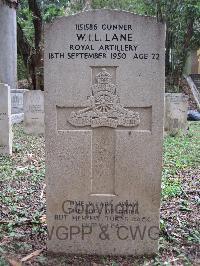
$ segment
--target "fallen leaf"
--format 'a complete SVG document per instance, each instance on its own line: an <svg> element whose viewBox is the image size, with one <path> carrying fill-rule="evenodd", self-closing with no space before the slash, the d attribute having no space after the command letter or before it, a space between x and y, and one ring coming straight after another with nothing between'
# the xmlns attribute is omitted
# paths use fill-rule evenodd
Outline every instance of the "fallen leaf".
<svg viewBox="0 0 200 266"><path fill-rule="evenodd" d="M28 255L21 259L21 262L24 262L30 259L35 256L37 256L44 250L42 249L38 250L37 250Z"/></svg>

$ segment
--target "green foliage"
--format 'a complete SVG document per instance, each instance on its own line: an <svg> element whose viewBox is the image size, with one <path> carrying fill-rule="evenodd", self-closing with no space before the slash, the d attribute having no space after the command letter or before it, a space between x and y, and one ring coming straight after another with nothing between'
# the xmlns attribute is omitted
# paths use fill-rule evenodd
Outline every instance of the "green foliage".
<svg viewBox="0 0 200 266"><path fill-rule="evenodd" d="M0 156L0 181L2 184L6 184L5 188L1 187L0 201L2 206L7 209L11 221L6 226L6 231L9 237L15 236L19 236L19 232L15 232L15 227L17 223L22 223L28 219L30 219L30 214L28 208L21 207L21 203L23 200L26 204L30 204L30 196L34 193L39 189L40 190L39 186L44 179L45 172L44 163L44 159L43 148L41 151L41 147L43 144L43 138L39 138L35 136L25 135L21 126L15 126L14 142L13 149L13 157L5 156ZM34 223L39 223L39 215L37 210L31 212L32 219ZM18 193L19 188L25 193Z"/></svg>
<svg viewBox="0 0 200 266"><path fill-rule="evenodd" d="M162 179L162 193L163 197L169 197L179 195L182 193L181 183L177 176L178 171L189 168L193 168L197 167L200 163L200 156L199 152L200 142L200 125L197 121L193 123L190 123L189 133L185 137L184 135L175 137L169 136L166 137L164 143L164 152L163 163L164 163Z"/></svg>
<svg viewBox="0 0 200 266"><path fill-rule="evenodd" d="M200 32L199 27L200 1L194 0L189 1L187 0L172 0L168 1L164 0L142 0L144 1L136 0L92 0L92 8L95 9L107 8L130 11L137 14L153 16L157 15L158 19L163 18L167 25L166 58L166 63L167 75L171 76L172 84L178 85L178 80L182 74L189 50L200 48ZM55 17L73 14L83 10L85 4L85 0L44 0L42 1L38 1L41 11L44 22L51 22ZM27 0L20 0L20 7L18 10L18 21L22 27L25 34L30 44L34 44L34 29L32 19L32 14L29 9ZM19 78L24 77L21 68L19 74Z"/></svg>
<svg viewBox="0 0 200 266"><path fill-rule="evenodd" d="M27 4L26 1L23 1L24 4L22 5L21 3L21 7L18 9L17 14L17 22L20 24L27 39L31 44L34 42L34 29L32 21L32 14L29 9Z"/></svg>
<svg viewBox="0 0 200 266"><path fill-rule="evenodd" d="M198 122L194 122L189 124L189 131L187 135L183 135L176 137L167 136L165 139L164 146L164 176L170 176L175 174L177 170L186 169L184 168L198 166L200 162L199 150L200 142L200 125Z"/></svg>
<svg viewBox="0 0 200 266"><path fill-rule="evenodd" d="M59 8L59 7L55 5L57 4L50 4L50 5L45 7L43 10L43 18L45 22L49 22L52 21L53 18L59 16L64 16L65 14L65 8L63 7Z"/></svg>
<svg viewBox="0 0 200 266"><path fill-rule="evenodd" d="M192 50L192 49L196 49L200 47L200 38L199 23L200 5L200 1L194 1L183 0L179 1L169 1L169 4L165 1L162 3L167 24L168 30L172 38L171 45L172 52L171 52L173 64L173 68L175 68L171 70L180 71L182 73L184 65L185 64L188 52ZM190 30L189 25L190 21L194 21L191 29L192 33L191 39L185 34Z"/></svg>
<svg viewBox="0 0 200 266"><path fill-rule="evenodd" d="M200 243L200 231L194 229L191 233L190 231L190 235L188 237L188 241L191 243L196 243L198 246Z"/></svg>
<svg viewBox="0 0 200 266"><path fill-rule="evenodd" d="M12 157L0 155L0 177L1 191L0 198L3 214L2 220L0 224L0 239L8 239L8 242L3 240L0 249L0 265L8 265L3 258L8 254L14 254L13 257L24 256L38 249L39 242L45 239L46 233L45 206L45 197L40 195L44 192L44 181L45 169L44 162L45 158L44 153L44 137L28 135L24 133L22 125L17 125L13 126L14 136L13 154ZM198 198L194 195L196 183L190 188L194 191L187 196L180 178L177 173L182 170L196 168L199 164L200 160L199 156L200 138L200 124L197 122L191 122L188 136L166 137L164 143L164 157L163 178L162 182L163 190L163 201L166 204L161 206L163 210L160 225L162 235L159 240L159 253L153 258L125 258L129 261L123 264L138 265L171 265L172 259L177 262L177 265L197 265L190 263L190 256L196 252L195 248L199 243L200 236L195 227L195 221L191 221L198 210ZM69 261L75 265L84 264L83 257L79 257L78 263L73 263L74 257L64 256L59 256L58 260L53 255L51 265L68 265ZM102 256L99 262L108 265L118 265L122 262L123 258L114 258ZM46 265L51 262L45 253L34 258L33 264ZM187 248L195 251L188 256ZM182 193L180 198L174 198ZM45 243L40 245L44 247ZM190 186L190 182L186 184Z"/></svg>
<svg viewBox="0 0 200 266"><path fill-rule="evenodd" d="M199 22L200 12L200 1L196 0L172 0L168 1L164 0L145 0L141 1L137 0L92 0L92 8L97 9L103 8L107 8L130 11L137 14L153 16L157 16L158 20L162 20L166 22L167 29L166 36L166 75L171 76L170 83L172 84L172 88L176 88L178 85L178 91L180 91L179 84L179 80L183 72L184 67L189 51L197 49L200 47L200 26ZM84 5L84 0L76 0L71 3L69 7L72 13L83 10ZM68 14L72 14L69 11Z"/></svg>
<svg viewBox="0 0 200 266"><path fill-rule="evenodd" d="M46 1L42 1L41 5L42 15L45 22L49 22L53 20L55 17L60 16L64 16L65 14L65 10L69 4L70 0L58 0L54 1L50 0L44 0Z"/></svg>
<svg viewBox="0 0 200 266"><path fill-rule="evenodd" d="M41 1L38 1L38 4L40 4L41 11L44 22L48 22L52 20L53 18L57 16L61 16L65 15L65 8L67 7L69 0L58 0L54 1L50 0L45 0ZM32 19L33 19L32 13L29 9L27 0L23 0L21 1L20 2L20 6L17 13L17 20L20 24L24 32L26 37L31 44L33 44L34 40L34 28Z"/></svg>
<svg viewBox="0 0 200 266"><path fill-rule="evenodd" d="M27 78L28 75L27 70L24 65L24 63L20 55L18 55L17 60L17 72L18 80L22 80Z"/></svg>
<svg viewBox="0 0 200 266"><path fill-rule="evenodd" d="M110 0L106 1L100 0L101 1L97 0L94 0L92 3L92 7L95 8L107 8L116 9L125 10L129 10L131 9L133 4L134 4L133 1L129 0Z"/></svg>
<svg viewBox="0 0 200 266"><path fill-rule="evenodd" d="M92 3L92 7L96 9L104 8L108 8L122 10L133 12L139 14L151 15L155 15L154 9L151 5L145 4L145 1L133 0L106 0L108 1L102 0L93 0Z"/></svg>
<svg viewBox="0 0 200 266"><path fill-rule="evenodd" d="M167 180L163 180L162 187L162 194L163 198L172 197L174 197L180 195L182 192L181 186L181 182L177 179L171 179Z"/></svg>
<svg viewBox="0 0 200 266"><path fill-rule="evenodd" d="M10 264L2 257L0 257L0 266L9 266Z"/></svg>
<svg viewBox="0 0 200 266"><path fill-rule="evenodd" d="M155 9L153 3L151 6L149 3L145 4L146 1L134 0L93 0L92 3L92 8L94 9L98 9L107 8L121 10L133 12L138 14L149 15L155 15ZM83 10L85 1L83 0L77 0L75 1L70 1L70 3L68 5L69 11L68 9L68 14L75 13Z"/></svg>

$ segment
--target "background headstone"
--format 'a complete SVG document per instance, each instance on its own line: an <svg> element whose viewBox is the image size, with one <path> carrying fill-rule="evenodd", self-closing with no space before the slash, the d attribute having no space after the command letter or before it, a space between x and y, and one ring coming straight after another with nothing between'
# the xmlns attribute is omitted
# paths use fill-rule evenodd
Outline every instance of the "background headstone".
<svg viewBox="0 0 200 266"><path fill-rule="evenodd" d="M29 90L31 91L26 91L24 94L24 131L28 134L43 134L44 132L44 94L42 91L38 90Z"/></svg>
<svg viewBox="0 0 200 266"><path fill-rule="evenodd" d="M16 10L15 8L17 4L17 1L10 1L10 6L8 6L5 2L5 1L0 0L0 83L5 83L9 85L11 89L16 89L17 85L17 38L16 34L17 30L16 25Z"/></svg>
<svg viewBox="0 0 200 266"><path fill-rule="evenodd" d="M164 104L164 65L165 27L154 18L135 15L130 13L106 10L84 12L73 16L60 18L56 20L46 28L45 41L45 119L47 195L47 217L49 238L48 247L49 251L71 253L136 255L156 253L158 246L162 151Z"/></svg>
<svg viewBox="0 0 200 266"><path fill-rule="evenodd" d="M11 118L11 104L10 91L10 87L6 84L0 83L0 154L6 155L7 154L12 155L12 137Z"/></svg>
<svg viewBox="0 0 200 266"><path fill-rule="evenodd" d="M24 118L24 111L23 96L25 91L29 91L25 89L13 89L15 90L11 90L11 120L12 124L17 124L23 122Z"/></svg>
<svg viewBox="0 0 200 266"><path fill-rule="evenodd" d="M24 113L23 106L23 95L25 91L29 91L25 89L14 89L16 90L11 90L11 113L13 114Z"/></svg>
<svg viewBox="0 0 200 266"><path fill-rule="evenodd" d="M187 132L188 124L187 120L188 104L188 96L185 95L181 93L166 93L165 96L165 123L164 125L166 134L175 135L182 132L184 134L188 133Z"/></svg>

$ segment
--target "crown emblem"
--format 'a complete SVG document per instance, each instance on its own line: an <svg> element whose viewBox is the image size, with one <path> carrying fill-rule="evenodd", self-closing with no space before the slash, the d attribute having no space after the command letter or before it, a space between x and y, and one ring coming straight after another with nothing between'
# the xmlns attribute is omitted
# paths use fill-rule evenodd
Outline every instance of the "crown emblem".
<svg viewBox="0 0 200 266"><path fill-rule="evenodd" d="M106 84L111 83L112 76L107 72L106 73L106 69L104 68L102 68L102 72L99 73L96 77L98 84Z"/></svg>
<svg viewBox="0 0 200 266"><path fill-rule="evenodd" d="M125 108L120 104L120 100L117 94L117 85L112 83L112 75L106 71L106 68L102 68L102 71L96 75L96 83L91 86L92 95L88 99L87 103L87 107L77 112L73 112L71 113L68 121L75 126L81 126L102 127L102 126L115 128L119 126L131 127L139 125L140 121L139 112L134 112Z"/></svg>
<svg viewBox="0 0 200 266"><path fill-rule="evenodd" d="M97 83L93 85L92 86L92 94L94 95L101 91L107 91L113 94L117 93L116 92L116 85L114 84L112 84L112 76L107 72L105 68L102 68L102 72L101 72L98 74L96 76Z"/></svg>

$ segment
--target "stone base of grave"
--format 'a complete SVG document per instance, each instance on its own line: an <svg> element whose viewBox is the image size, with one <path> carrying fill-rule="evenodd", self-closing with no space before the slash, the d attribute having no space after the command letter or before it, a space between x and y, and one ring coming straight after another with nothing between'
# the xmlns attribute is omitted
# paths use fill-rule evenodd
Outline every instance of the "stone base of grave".
<svg viewBox="0 0 200 266"><path fill-rule="evenodd" d="M11 121L12 125L22 123L24 120L24 113L20 113L16 114L12 114L11 117Z"/></svg>

